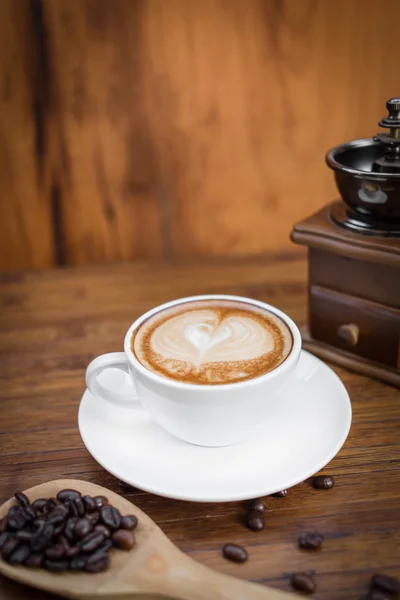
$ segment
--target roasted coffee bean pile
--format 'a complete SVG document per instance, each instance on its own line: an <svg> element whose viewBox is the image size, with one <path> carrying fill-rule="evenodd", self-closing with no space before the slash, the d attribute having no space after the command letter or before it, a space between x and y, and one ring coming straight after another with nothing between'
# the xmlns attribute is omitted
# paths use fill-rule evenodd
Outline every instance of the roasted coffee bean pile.
<svg viewBox="0 0 400 600"><path fill-rule="evenodd" d="M31 503L27 496L19 491L14 495L18 503L9 509L7 516L0 521L0 553L3 560L13 565L24 565L28 567L42 568L55 572L68 571L85 571L91 573L96 573L106 570L110 564L109 550L114 547L125 550L131 549L135 541L133 531L139 523L134 515L122 516L118 509L108 504L108 500L103 496L82 496L77 490L65 489L59 492L56 498L36 499Z"/></svg>

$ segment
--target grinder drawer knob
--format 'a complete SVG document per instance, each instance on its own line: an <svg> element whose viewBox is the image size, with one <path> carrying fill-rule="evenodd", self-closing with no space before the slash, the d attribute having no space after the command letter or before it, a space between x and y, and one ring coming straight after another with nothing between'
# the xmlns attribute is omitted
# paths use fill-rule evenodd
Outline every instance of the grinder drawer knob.
<svg viewBox="0 0 400 600"><path fill-rule="evenodd" d="M349 346L354 346L358 343L359 333L359 329L357 325L353 324L343 324L338 327L337 332L338 336L344 340Z"/></svg>

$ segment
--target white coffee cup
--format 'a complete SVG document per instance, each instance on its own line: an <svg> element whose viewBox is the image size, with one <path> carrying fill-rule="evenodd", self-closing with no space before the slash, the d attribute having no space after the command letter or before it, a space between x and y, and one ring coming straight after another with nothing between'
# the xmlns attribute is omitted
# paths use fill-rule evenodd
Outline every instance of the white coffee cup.
<svg viewBox="0 0 400 600"><path fill-rule="evenodd" d="M228 295L203 295L175 300L159 306L147 312L136 320L126 333L124 344L124 352L105 354L94 359L89 365L86 372L86 383L92 394L112 402L134 405L138 399L158 424L171 434L187 442L202 446L223 446L232 445L249 439L262 429L268 435L268 418L275 406L276 391L283 385L295 368L299 358L301 347L301 335L295 323L284 313L275 307L253 299ZM142 365L131 350L131 340L133 333L143 322L153 315L166 309L190 301L198 300L227 300L246 303L263 309L280 317L291 331L293 339L291 351L287 357L279 366L263 375L240 382L215 385L190 384L167 378L151 371ZM104 387L98 379L99 373L108 368L120 369L129 375L134 386L132 393L121 393Z"/></svg>

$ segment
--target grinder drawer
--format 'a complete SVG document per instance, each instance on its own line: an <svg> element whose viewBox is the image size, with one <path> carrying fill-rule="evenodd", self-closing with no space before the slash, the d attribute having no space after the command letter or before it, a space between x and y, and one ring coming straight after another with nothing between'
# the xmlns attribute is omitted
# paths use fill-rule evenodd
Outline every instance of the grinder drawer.
<svg viewBox="0 0 400 600"><path fill-rule="evenodd" d="M387 307L380 304L318 286L311 286L309 301L309 317L310 331L313 338L355 354L390 366L400 368L400 310Z"/></svg>

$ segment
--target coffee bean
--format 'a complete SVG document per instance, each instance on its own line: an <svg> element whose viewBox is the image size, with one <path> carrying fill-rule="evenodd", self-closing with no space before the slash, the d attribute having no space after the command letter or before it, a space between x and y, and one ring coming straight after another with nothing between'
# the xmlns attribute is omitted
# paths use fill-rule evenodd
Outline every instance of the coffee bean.
<svg viewBox="0 0 400 600"><path fill-rule="evenodd" d="M74 501L70 500L72 501L67 500L66 502L65 500L65 506L68 507L69 511L69 513L71 516L78 517L78 509Z"/></svg>
<svg viewBox="0 0 400 600"><path fill-rule="evenodd" d="M65 522L68 516L69 512L67 507L62 504L58 504L60 505L55 506L48 515L47 523L52 525L57 526Z"/></svg>
<svg viewBox="0 0 400 600"><path fill-rule="evenodd" d="M265 509L264 503L262 498L256 498L247 502L247 507L249 511L254 511L263 512Z"/></svg>
<svg viewBox="0 0 400 600"><path fill-rule="evenodd" d="M31 552L31 551L30 547L26 545L22 545L14 551L8 559L8 563L16 565L20 564L24 564L26 560L29 556Z"/></svg>
<svg viewBox="0 0 400 600"><path fill-rule="evenodd" d="M16 492L14 495L20 506L25 507L29 506L30 505L30 501L28 497L22 492Z"/></svg>
<svg viewBox="0 0 400 600"><path fill-rule="evenodd" d="M92 532L87 536L80 542L81 551L86 554L87 553L91 553L95 551L103 542L105 538L103 534L101 533Z"/></svg>
<svg viewBox="0 0 400 600"><path fill-rule="evenodd" d="M5 543L4 543L2 548L1 551L1 555L3 559L3 560L7 561L8 559L11 555L17 548L20 544L19 540L18 540L14 537L9 537Z"/></svg>
<svg viewBox="0 0 400 600"><path fill-rule="evenodd" d="M5 531L0 534L0 551L8 539L10 539L11 535L13 535L8 532Z"/></svg>
<svg viewBox="0 0 400 600"><path fill-rule="evenodd" d="M94 499L91 496L87 495L83 497L83 500L85 507L87 513L93 513L96 509L96 503Z"/></svg>
<svg viewBox="0 0 400 600"><path fill-rule="evenodd" d="M43 562L44 558L43 554L39 553L34 553L29 556L25 562L25 566L33 568L37 568L41 567Z"/></svg>
<svg viewBox="0 0 400 600"><path fill-rule="evenodd" d="M324 538L321 534L315 533L303 533L299 536L298 541L300 548L308 550L314 550L320 548Z"/></svg>
<svg viewBox="0 0 400 600"><path fill-rule="evenodd" d="M286 489L279 491L275 493L271 494L274 497L278 498L282 498L286 497L288 493L287 489Z"/></svg>
<svg viewBox="0 0 400 600"><path fill-rule="evenodd" d="M75 571L80 571L85 569L87 559L85 557L77 556L70 561L69 566L70 566L70 570Z"/></svg>
<svg viewBox="0 0 400 600"><path fill-rule="evenodd" d="M16 538L22 542L30 542L34 534L32 531L22 530L18 530L16 533Z"/></svg>
<svg viewBox="0 0 400 600"><path fill-rule="evenodd" d="M95 554L102 554L106 553L113 547L113 543L112 540L108 539L107 539L96 549Z"/></svg>
<svg viewBox="0 0 400 600"><path fill-rule="evenodd" d="M28 522L33 522L36 518L36 513L35 509L31 506L28 506L23 508L23 513L25 517Z"/></svg>
<svg viewBox="0 0 400 600"><path fill-rule="evenodd" d="M71 516L73 517L69 517L67 521L65 526L64 533L65 537L70 541L74 541L75 539L75 527L79 517L75 517Z"/></svg>
<svg viewBox="0 0 400 600"><path fill-rule="evenodd" d="M385 592L392 594L400 594L400 580L394 577L382 574L374 574L371 579L371 585L376 587Z"/></svg>
<svg viewBox="0 0 400 600"><path fill-rule="evenodd" d="M291 577L291 584L294 589L307 593L313 593L316 589L316 585L314 579L309 575L305 573L294 573Z"/></svg>
<svg viewBox="0 0 400 600"><path fill-rule="evenodd" d="M74 533L76 539L81 539L88 535L92 530L93 528L93 524L90 520L89 518L85 517L78 519L75 526Z"/></svg>
<svg viewBox="0 0 400 600"><path fill-rule="evenodd" d="M102 523L111 529L111 530L115 530L120 528L121 524L121 515L118 509L109 505L107 505L102 507L100 511Z"/></svg>
<svg viewBox="0 0 400 600"><path fill-rule="evenodd" d="M108 499L104 496L100 496L102 495L94 497L94 499L96 506L96 507L99 511L103 506L108 505Z"/></svg>
<svg viewBox="0 0 400 600"><path fill-rule="evenodd" d="M110 537L110 531L106 526L102 524L99 524L95 526L93 531L97 533L102 533L106 539Z"/></svg>
<svg viewBox="0 0 400 600"><path fill-rule="evenodd" d="M53 560L45 559L43 565L46 570L53 572L60 572L68 570L69 566L69 564L67 560Z"/></svg>
<svg viewBox="0 0 400 600"><path fill-rule="evenodd" d="M45 553L45 555L48 559L56 561L59 560L64 557L64 549L62 544L57 544L46 548Z"/></svg>
<svg viewBox="0 0 400 600"><path fill-rule="evenodd" d="M138 524L138 520L136 516L132 515L128 515L121 518L121 527L124 529L132 530L136 529L136 528Z"/></svg>
<svg viewBox="0 0 400 600"><path fill-rule="evenodd" d="M92 525L96 525L99 522L100 518L100 514L96 509L96 511L87 515L87 516L91 521L94 524Z"/></svg>
<svg viewBox="0 0 400 600"><path fill-rule="evenodd" d="M135 541L134 535L131 531L124 529L119 529L112 534L112 540L114 545L118 548L126 550L130 550L133 546Z"/></svg>
<svg viewBox="0 0 400 600"><path fill-rule="evenodd" d="M110 562L109 556L106 554L94 554L88 558L86 563L85 570L92 573L98 573L106 570L109 568Z"/></svg>
<svg viewBox="0 0 400 600"><path fill-rule="evenodd" d="M231 543L228 543L223 546L222 553L225 558L234 562L241 563L245 562L248 558L248 554L245 548L242 547L242 546Z"/></svg>
<svg viewBox="0 0 400 600"><path fill-rule="evenodd" d="M32 507L34 508L36 512L39 511L43 511L44 507L46 507L48 503L48 500L43 498L38 498L32 503Z"/></svg>
<svg viewBox="0 0 400 600"><path fill-rule="evenodd" d="M64 489L59 492L58 493L56 497L61 502L70 501L77 498L81 498L81 494L79 491L71 489Z"/></svg>
<svg viewBox="0 0 400 600"><path fill-rule="evenodd" d="M331 489L334 485L334 481L332 477L331 476L323 475L319 475L321 476L316 476L313 480L312 484L315 489Z"/></svg>
<svg viewBox="0 0 400 600"><path fill-rule="evenodd" d="M56 527L55 526L54 533L54 537L57 537L63 533L65 528L65 523L66 522L62 523Z"/></svg>
<svg viewBox="0 0 400 600"><path fill-rule="evenodd" d="M7 518L8 520L8 528L12 530L16 530L20 529L25 526L26 522L26 518L24 514L24 509L20 506L13 506L9 509Z"/></svg>
<svg viewBox="0 0 400 600"><path fill-rule="evenodd" d="M54 526L51 524L47 524L37 532L31 540L31 547L34 552L41 552L50 545L51 540L54 533Z"/></svg>
<svg viewBox="0 0 400 600"><path fill-rule="evenodd" d="M80 548L79 546L75 546L67 545L69 546L64 546L64 557L70 559L76 557L80 552Z"/></svg>
<svg viewBox="0 0 400 600"><path fill-rule="evenodd" d="M49 498L47 503L50 510L52 510L55 506L59 504L59 501L55 498Z"/></svg>
<svg viewBox="0 0 400 600"><path fill-rule="evenodd" d="M248 528L254 531L260 531L265 528L264 527L264 520L262 515L259 511L251 510L246 516L246 524Z"/></svg>
<svg viewBox="0 0 400 600"><path fill-rule="evenodd" d="M85 509L84 504L81 498L78 498L74 500L73 501L77 509L78 517L82 518L85 514Z"/></svg>
<svg viewBox="0 0 400 600"><path fill-rule="evenodd" d="M7 529L7 524L8 524L7 520L7 516L4 517L4 518L0 520L0 534L4 533Z"/></svg>

